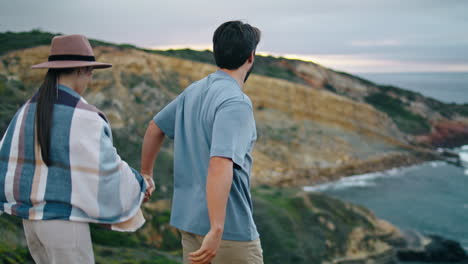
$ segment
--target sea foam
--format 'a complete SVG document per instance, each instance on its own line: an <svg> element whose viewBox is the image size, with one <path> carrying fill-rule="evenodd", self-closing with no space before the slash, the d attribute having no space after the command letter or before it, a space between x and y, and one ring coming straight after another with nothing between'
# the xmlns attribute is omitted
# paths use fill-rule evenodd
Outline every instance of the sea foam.
<svg viewBox="0 0 468 264"><path fill-rule="evenodd" d="M444 161L432 161L430 162L425 162L421 164L417 164L405 167L393 168L388 170L355 175L344 177L336 181L320 184L313 186L307 186L303 187L303 191L313 192L317 192L329 190L336 190L348 188L353 187L369 187L376 186L374 180L379 178L386 177L399 177L404 175L408 172L422 166L439 167L447 163Z"/></svg>
<svg viewBox="0 0 468 264"><path fill-rule="evenodd" d="M334 190L347 188L352 187L368 187L377 185L372 181L378 178L385 177L397 176L405 169L410 167L406 167L404 168L395 168L383 171L349 176L348 177L344 177L336 181L331 182L317 185L315 186L307 186L303 187L303 191L317 191Z"/></svg>
<svg viewBox="0 0 468 264"><path fill-rule="evenodd" d="M459 155L461 160L465 162L468 162L468 152L460 152Z"/></svg>

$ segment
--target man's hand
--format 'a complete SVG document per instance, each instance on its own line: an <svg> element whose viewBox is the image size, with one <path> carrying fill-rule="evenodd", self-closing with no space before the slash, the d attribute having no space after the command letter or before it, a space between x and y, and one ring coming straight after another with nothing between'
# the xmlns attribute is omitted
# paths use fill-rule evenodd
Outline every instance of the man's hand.
<svg viewBox="0 0 468 264"><path fill-rule="evenodd" d="M192 264L207 264L211 262L216 255L221 242L222 235L223 231L221 230L213 230L212 228L204 238L200 249L196 251L189 254L189 259Z"/></svg>
<svg viewBox="0 0 468 264"><path fill-rule="evenodd" d="M142 172L141 176L142 175L146 181L147 185L147 188L145 193L145 197L143 201L144 202L150 201L149 200L150 198L155 189L155 184L152 175L144 174Z"/></svg>

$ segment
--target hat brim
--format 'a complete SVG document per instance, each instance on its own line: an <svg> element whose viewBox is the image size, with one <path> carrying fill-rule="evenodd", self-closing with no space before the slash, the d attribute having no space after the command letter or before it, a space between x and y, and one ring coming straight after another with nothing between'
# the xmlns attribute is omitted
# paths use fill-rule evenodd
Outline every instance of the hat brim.
<svg viewBox="0 0 468 264"><path fill-rule="evenodd" d="M32 69L47 69L51 68L52 69L69 68L90 67L92 67L96 69L100 69L112 67L112 65L107 63L96 62L90 61L50 61L42 63L31 66Z"/></svg>

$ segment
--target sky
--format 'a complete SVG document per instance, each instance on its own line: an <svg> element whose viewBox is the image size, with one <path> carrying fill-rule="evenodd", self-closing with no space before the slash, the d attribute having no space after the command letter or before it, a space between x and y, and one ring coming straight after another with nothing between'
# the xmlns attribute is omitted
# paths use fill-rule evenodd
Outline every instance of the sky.
<svg viewBox="0 0 468 264"><path fill-rule="evenodd" d="M27 31L34 29L66 34L83 34L88 37L118 43L128 43L147 48L163 49L176 48L211 49L212 32L222 23L229 20L240 19L262 30L262 39L257 51L262 54L309 60L337 70L353 73L374 72L468 72L468 0L289 0L238 0L234 1L182 0L83 0L75 1L53 0L42 1L34 0L0 0L0 31Z"/></svg>

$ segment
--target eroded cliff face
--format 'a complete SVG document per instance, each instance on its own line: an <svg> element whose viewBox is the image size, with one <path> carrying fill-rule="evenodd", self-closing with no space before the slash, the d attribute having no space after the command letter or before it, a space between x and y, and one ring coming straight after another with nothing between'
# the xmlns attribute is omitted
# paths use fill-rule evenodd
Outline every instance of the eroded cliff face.
<svg viewBox="0 0 468 264"><path fill-rule="evenodd" d="M326 177L337 176L332 172L357 164L377 159L394 155L398 156L405 155L405 149L408 145L408 136L401 132L387 115L366 103L322 89L263 76L252 75L244 89L253 101L259 137L254 154L254 183L279 185L304 184L327 180ZM108 117L114 130L118 133L128 136L129 142L140 142L147 124L158 111L191 83L202 78L216 70L215 66L154 54L150 54L139 50L110 47L96 47L95 52L98 60L113 63L113 68L104 70L95 70L94 79L84 96L88 101L104 111ZM47 46L33 48L12 52L2 57L3 63L0 67L0 74L11 80L20 80L30 93L38 87L45 73L45 70L30 70L31 65L46 60L49 50ZM309 79L321 80L316 76ZM296 174L301 179L294 179Z"/></svg>
<svg viewBox="0 0 468 264"><path fill-rule="evenodd" d="M294 60L284 62L286 68L290 69L299 77L303 79L305 83L314 88L328 90L359 102L368 102L371 95L385 95L385 97L381 96L381 98L390 100L393 99L398 101L400 105L398 107L420 117L427 120L429 126L427 131L422 132L418 131L405 131L407 141L417 144L424 145L429 147L440 146L450 147L468 142L467 134L468 126L468 112L466 106L445 104L417 93L407 91L391 86L379 85L357 77L325 68L320 65L308 62ZM393 119L399 119L396 115ZM378 103L373 105L378 107Z"/></svg>

